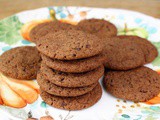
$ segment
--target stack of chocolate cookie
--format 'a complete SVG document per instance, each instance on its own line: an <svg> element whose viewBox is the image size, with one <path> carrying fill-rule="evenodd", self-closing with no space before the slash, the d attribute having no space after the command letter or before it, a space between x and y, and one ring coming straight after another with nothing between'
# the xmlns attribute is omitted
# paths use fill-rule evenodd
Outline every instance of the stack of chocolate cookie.
<svg viewBox="0 0 160 120"><path fill-rule="evenodd" d="M96 36L82 31L74 30L59 30L59 31L48 34L38 40L36 46L40 53L41 53L42 61L40 72L38 73L37 78L38 83L40 86L41 92L40 94L43 100L48 104L57 108L71 110L78 110L82 109L87 108L93 105L101 98L102 92L101 87L98 81L103 75L104 71L103 63L104 59L104 55L102 54L103 46L103 41Z"/></svg>

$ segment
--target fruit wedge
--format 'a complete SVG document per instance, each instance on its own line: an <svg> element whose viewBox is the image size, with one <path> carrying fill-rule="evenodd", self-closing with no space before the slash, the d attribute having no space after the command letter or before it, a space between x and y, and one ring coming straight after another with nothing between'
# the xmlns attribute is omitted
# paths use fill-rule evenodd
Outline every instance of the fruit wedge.
<svg viewBox="0 0 160 120"><path fill-rule="evenodd" d="M4 82L1 80L0 83L0 91L1 97L3 101L4 104L8 106L17 108L21 108L26 106L26 102L17 94Z"/></svg>
<svg viewBox="0 0 160 120"><path fill-rule="evenodd" d="M3 103L1 96L0 97L0 105L4 104Z"/></svg>
<svg viewBox="0 0 160 120"><path fill-rule="evenodd" d="M9 78L8 76L8 79L17 83L20 83L24 85L28 85L27 86L32 88L37 91L38 94L39 92L39 85L35 82L32 80L33 81L29 80L18 80L13 78Z"/></svg>
<svg viewBox="0 0 160 120"><path fill-rule="evenodd" d="M154 97L154 98L146 102L148 104L160 104L160 97Z"/></svg>
<svg viewBox="0 0 160 120"><path fill-rule="evenodd" d="M5 76L1 74L1 76L4 82L6 82L11 89L15 92L28 103L30 104L36 101L38 97L38 96L37 92L33 89L29 87L26 85L19 83L16 82L9 79Z"/></svg>
<svg viewBox="0 0 160 120"><path fill-rule="evenodd" d="M157 94L159 95L146 102L146 104L160 104L160 94Z"/></svg>
<svg viewBox="0 0 160 120"><path fill-rule="evenodd" d="M61 19L60 22L69 23L67 24L76 25L78 24L78 22L71 20L65 19Z"/></svg>
<svg viewBox="0 0 160 120"><path fill-rule="evenodd" d="M29 37L30 32L33 28L39 24L46 22L48 22L52 20L50 19L47 19L43 20L34 20L23 25L21 31L21 35L22 35L24 39L29 40L30 40L30 35Z"/></svg>

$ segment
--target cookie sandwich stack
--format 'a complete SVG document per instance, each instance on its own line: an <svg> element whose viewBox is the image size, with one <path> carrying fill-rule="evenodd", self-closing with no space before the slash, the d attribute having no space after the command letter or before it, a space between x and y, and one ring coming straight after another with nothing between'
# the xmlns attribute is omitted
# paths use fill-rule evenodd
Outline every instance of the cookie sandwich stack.
<svg viewBox="0 0 160 120"><path fill-rule="evenodd" d="M94 35L89 34L82 31L74 30L60 30L53 33L50 33L39 39L36 44L37 48L41 54L42 62L40 71L37 76L37 81L40 86L41 92L40 94L43 100L48 104L57 108L69 110L78 110L82 109L87 108L93 105L100 99L102 94L102 90L98 80L103 76L104 70L103 66L104 56L102 53L103 48L103 43L101 39Z"/></svg>

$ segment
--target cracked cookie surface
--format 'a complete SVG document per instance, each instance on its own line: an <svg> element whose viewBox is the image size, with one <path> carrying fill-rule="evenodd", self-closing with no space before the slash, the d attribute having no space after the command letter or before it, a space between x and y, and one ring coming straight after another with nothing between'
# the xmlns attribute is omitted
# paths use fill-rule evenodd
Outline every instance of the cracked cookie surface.
<svg viewBox="0 0 160 120"><path fill-rule="evenodd" d="M124 36L120 35L122 36L117 36L121 39L122 39L135 42L142 50L144 54L145 58L145 62L148 63L152 62L158 55L158 52L156 48L151 42L146 39L136 36Z"/></svg>
<svg viewBox="0 0 160 120"><path fill-rule="evenodd" d="M142 66L143 65L145 64L145 56L141 48L133 41L128 40L124 39L121 39L121 38L117 36L106 40L106 43L104 51L105 52L106 60L104 63L105 67L110 69L117 70L127 70Z"/></svg>
<svg viewBox="0 0 160 120"><path fill-rule="evenodd" d="M103 41L101 39L94 35L88 34L82 31L72 30L64 31L66 30L62 30L52 33L48 34L40 39L41 40L37 41L37 49L42 53L49 57L54 59L65 60L72 60L86 58L97 55L101 53L104 47Z"/></svg>
<svg viewBox="0 0 160 120"><path fill-rule="evenodd" d="M22 46L24 47L20 47L14 48L3 53L0 57L0 71L6 75L13 78L17 79L21 79L25 80L26 79L30 80L31 79L35 79L37 75L37 71L39 70L40 66L41 58L39 53L36 48L37 47L26 46Z"/></svg>
<svg viewBox="0 0 160 120"><path fill-rule="evenodd" d="M126 100L130 100L136 102L141 102L149 100L158 95L160 91L160 77L158 73L149 68L145 67L141 67L139 68L138 68L126 71L109 71L105 73L105 76L103 82L106 90L112 94L114 96L118 98L121 98Z"/></svg>
<svg viewBox="0 0 160 120"><path fill-rule="evenodd" d="M35 42L35 43L42 37L48 34L49 33L53 33L60 30L70 30L75 29L75 26L65 23L58 21L49 21L51 22L47 22L39 24L31 30L30 35L31 41Z"/></svg>
<svg viewBox="0 0 160 120"><path fill-rule="evenodd" d="M95 35L102 39L115 36L117 35L117 30L115 26L116 25L114 25L111 23L105 20L99 19L85 19L87 20L83 20L78 23L77 28L79 30L81 30Z"/></svg>

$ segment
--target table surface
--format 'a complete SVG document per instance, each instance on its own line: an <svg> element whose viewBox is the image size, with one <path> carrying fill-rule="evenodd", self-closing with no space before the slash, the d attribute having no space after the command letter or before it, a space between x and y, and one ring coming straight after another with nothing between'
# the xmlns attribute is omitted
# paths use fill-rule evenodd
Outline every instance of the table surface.
<svg viewBox="0 0 160 120"><path fill-rule="evenodd" d="M159 18L160 18L160 0L0 0L0 19L2 19L6 17L21 11L32 9L49 6L87 6L94 7L111 8L119 8L132 10L141 12L154 17Z"/></svg>

